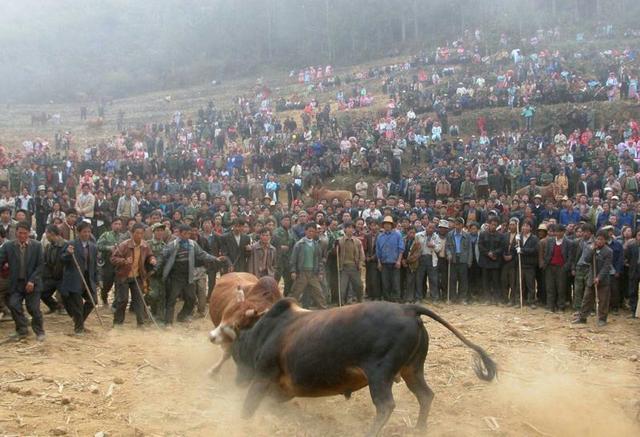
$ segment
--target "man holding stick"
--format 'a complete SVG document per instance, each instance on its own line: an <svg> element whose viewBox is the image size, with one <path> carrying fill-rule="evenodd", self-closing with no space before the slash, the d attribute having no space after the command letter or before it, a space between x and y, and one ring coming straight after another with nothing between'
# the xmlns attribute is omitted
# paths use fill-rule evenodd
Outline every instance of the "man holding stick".
<svg viewBox="0 0 640 437"><path fill-rule="evenodd" d="M144 327L145 305L142 291L148 279L147 265L155 266L157 262L152 250L144 239L145 226L138 223L132 227L131 238L126 240L117 246L111 257L111 263L115 266L116 282L115 310L113 323L115 327L124 323L126 308L131 295L131 301L136 317L138 328Z"/></svg>
<svg viewBox="0 0 640 437"><path fill-rule="evenodd" d="M94 308L97 300L96 286L97 282L97 248L92 239L92 227L90 223L82 222L77 227L78 238L68 243L62 253L61 258L64 265L62 281L60 287L64 305L67 312L74 322L74 334L83 335L86 331L84 324L87 318Z"/></svg>
<svg viewBox="0 0 640 437"><path fill-rule="evenodd" d="M598 327L606 326L609 307L610 291L610 273L612 266L613 251L607 245L608 236L606 231L600 230L597 234L593 245L588 246L583 249L583 253L580 263L590 262L589 270L587 276L587 285L579 314L572 322L574 324L586 324L588 315L594 309L594 303L597 311L598 323Z"/></svg>

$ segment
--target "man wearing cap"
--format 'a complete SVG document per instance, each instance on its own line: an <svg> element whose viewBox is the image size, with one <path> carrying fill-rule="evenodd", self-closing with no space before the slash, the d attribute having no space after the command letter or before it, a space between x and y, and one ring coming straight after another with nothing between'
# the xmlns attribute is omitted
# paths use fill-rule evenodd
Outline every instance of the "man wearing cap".
<svg viewBox="0 0 640 437"><path fill-rule="evenodd" d="M383 299L390 301L397 301L400 297L400 272L402 257L404 250L404 242L401 233L394 229L394 222L392 216L386 216L383 220L383 231L378 236L376 243L376 255L378 262L378 267L381 272Z"/></svg>
<svg viewBox="0 0 640 437"><path fill-rule="evenodd" d="M103 305L107 306L109 293L115 282L115 269L111 261L111 257L115 248L122 241L122 219L116 217L111 223L111 230L103 233L97 241L97 247L100 258L98 264L100 268L101 294L100 294Z"/></svg>
<svg viewBox="0 0 640 437"><path fill-rule="evenodd" d="M587 285L581 307L578 316L571 322L574 324L586 324L588 315L594 310L594 306L597 306L598 326L606 326L609 308L610 288L610 274L612 267L612 259L613 255L611 250L607 245L607 232L602 230L597 233L594 243L585 247L582 257L584 261L589 260L589 264L587 276Z"/></svg>
<svg viewBox="0 0 640 437"><path fill-rule="evenodd" d="M416 234L416 241L420 246L421 252L419 260L414 298L417 301L424 299L426 295L425 290L426 281L428 278L429 290L432 299L436 301L440 299L440 294L438 284L438 252L440 252L444 244L440 237L435 231L435 223L428 222L424 231L422 231Z"/></svg>
<svg viewBox="0 0 640 437"><path fill-rule="evenodd" d="M154 270L149 274L149 292L148 296L152 313L158 320L163 321L166 302L165 286L161 276L161 272ZM166 235L166 226L162 223L155 223L150 226L152 233L152 238L148 241L148 245L156 260L159 260L166 245L165 239Z"/></svg>
<svg viewBox="0 0 640 437"><path fill-rule="evenodd" d="M574 265L572 271L574 278L574 287L573 306L574 310L579 311L582 305L583 296L587 286L587 278L591 264L591 260L587 258L590 255L586 248L593 245L594 241L594 231L593 226L589 223L583 223L578 226L577 235L579 238L575 243Z"/></svg>
<svg viewBox="0 0 640 437"><path fill-rule="evenodd" d="M460 218L455 218L455 227L453 231L449 232L446 239L446 253L447 259L451 266L450 271L451 274L449 280L451 296L451 301L456 302L462 301L466 306L469 302L468 287L468 272L473 260L472 243L469 234L463 230L464 224L464 219Z"/></svg>
<svg viewBox="0 0 640 437"><path fill-rule="evenodd" d="M568 275L573 265L573 249L572 244L568 239L564 238L565 228L563 225L552 225L555 234L555 238L549 238L546 242L543 267L545 271L546 283L547 311L552 312L556 312L556 310L564 311L566 303L568 279Z"/></svg>
<svg viewBox="0 0 640 437"><path fill-rule="evenodd" d="M496 306L500 300L501 289L500 284L500 270L504 248L504 242L502 236L497 232L498 220L496 216L490 216L487 222L487 229L481 232L478 239L478 245L480 257L479 265L482 269L482 277L485 293L488 293L489 301Z"/></svg>

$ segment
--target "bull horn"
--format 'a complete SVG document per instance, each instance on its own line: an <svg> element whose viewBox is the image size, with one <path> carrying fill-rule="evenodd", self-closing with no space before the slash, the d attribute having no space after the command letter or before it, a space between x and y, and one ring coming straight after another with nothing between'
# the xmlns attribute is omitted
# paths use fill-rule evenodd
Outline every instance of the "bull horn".
<svg viewBox="0 0 640 437"><path fill-rule="evenodd" d="M245 311L245 316L248 317L252 317L256 315L257 313L258 312L254 309L249 309Z"/></svg>
<svg viewBox="0 0 640 437"><path fill-rule="evenodd" d="M243 302L245 299L244 290L239 286L238 285L236 292L236 300L239 302Z"/></svg>

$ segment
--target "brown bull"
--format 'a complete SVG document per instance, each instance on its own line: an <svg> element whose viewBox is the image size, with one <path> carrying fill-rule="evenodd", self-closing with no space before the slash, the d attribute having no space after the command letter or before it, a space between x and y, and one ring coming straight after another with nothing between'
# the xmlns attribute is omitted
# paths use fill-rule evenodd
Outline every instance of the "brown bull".
<svg viewBox="0 0 640 437"><path fill-rule="evenodd" d="M230 345L235 339L239 330L250 328L274 303L281 299L282 295L275 280L271 277L258 278L250 273L238 272L233 272L224 275L218 280L213 290L209 307L210 316L215 327L209 334L210 341L215 344L219 344L223 349L223 357L210 371L211 375L217 373L223 364L230 356Z"/></svg>
<svg viewBox="0 0 640 437"><path fill-rule="evenodd" d="M326 200L327 202L331 202L337 198L342 205L345 200L352 200L353 195L350 191L346 190L330 190L326 188L320 187L313 187L309 195L313 200L317 201Z"/></svg>
<svg viewBox="0 0 640 437"><path fill-rule="evenodd" d="M544 201L549 200L555 201L557 197L561 194L561 190L559 186L553 182L545 186L538 186L539 193ZM526 186L517 190L516 194L521 197L525 195L529 196L531 199L532 197L530 190L531 186Z"/></svg>

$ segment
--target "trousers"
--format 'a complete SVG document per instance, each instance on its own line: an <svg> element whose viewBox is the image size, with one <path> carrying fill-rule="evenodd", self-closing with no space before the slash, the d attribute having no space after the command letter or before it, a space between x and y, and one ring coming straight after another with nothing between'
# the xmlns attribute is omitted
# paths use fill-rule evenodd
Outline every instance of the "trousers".
<svg viewBox="0 0 640 437"><path fill-rule="evenodd" d="M396 268L394 263L388 264L382 264L381 278L382 288L382 296L384 300L391 301L399 301L401 289L400 278L400 269Z"/></svg>
<svg viewBox="0 0 640 437"><path fill-rule="evenodd" d="M426 295L425 290L425 284L428 279L429 290L430 296L434 299L438 299L440 296L438 285L438 268L433 266L433 260L431 255L420 255L416 279L416 285L414 298L417 300L423 299Z"/></svg>
<svg viewBox="0 0 640 437"><path fill-rule="evenodd" d="M185 321L193 312L196 301L195 283L188 283L188 277L183 275L172 275L168 282L169 282L169 287L167 291L167 295L164 320L166 324L173 324L176 304L179 297L182 297L184 303L181 310L176 317L179 322Z"/></svg>
<svg viewBox="0 0 640 437"><path fill-rule="evenodd" d="M15 324L16 330L20 335L27 335L29 323L24 313L23 306L23 301L26 305L27 311L31 317L31 327L36 335L44 334L43 317L40 308L41 293L35 290L30 293L25 292L26 281L20 280L16 285L13 290L9 295L8 306Z"/></svg>
<svg viewBox="0 0 640 437"><path fill-rule="evenodd" d="M63 302L65 309L74 322L74 332L82 332L84 329L84 324L87 318L93 309L93 305L89 296L86 290L84 290L80 293L69 293L63 297ZM91 290L92 296L96 301L97 296L94 290Z"/></svg>
<svg viewBox="0 0 640 437"><path fill-rule="evenodd" d="M556 309L562 310L565 308L567 284L567 273L563 266L548 265L546 269L546 281L547 303L547 309L552 311Z"/></svg>
<svg viewBox="0 0 640 437"><path fill-rule="evenodd" d="M326 302L322 292L321 284L318 276L315 272L309 271L303 271L298 273L292 287L292 295L298 302L302 302L303 293L309 293L308 297L312 300L313 304L321 308L326 308Z"/></svg>
<svg viewBox="0 0 640 437"><path fill-rule="evenodd" d="M349 285L351 285L352 289L356 295L357 302L362 302L363 298L363 286L361 277L360 270L354 266L349 267L344 267L340 272L340 291L342 299L343 304L347 302Z"/></svg>
<svg viewBox="0 0 640 437"><path fill-rule="evenodd" d="M601 283L596 286L592 284L586 287L580 311L580 318L586 319L595 306L597 296L597 319L606 321L608 316L610 296L610 283Z"/></svg>
<svg viewBox="0 0 640 437"><path fill-rule="evenodd" d="M144 302L141 295L142 285L140 278L127 278L116 280L115 297L114 307L115 305L114 319L113 321L114 325L120 325L124 323L127 305L130 298L138 326L142 326L144 323Z"/></svg>

